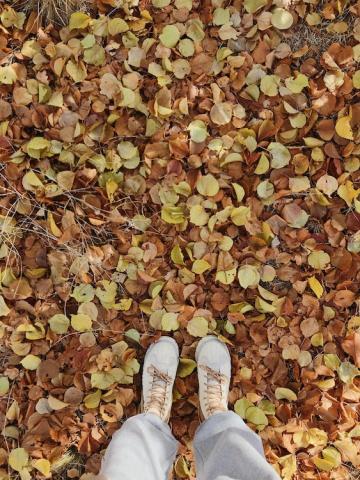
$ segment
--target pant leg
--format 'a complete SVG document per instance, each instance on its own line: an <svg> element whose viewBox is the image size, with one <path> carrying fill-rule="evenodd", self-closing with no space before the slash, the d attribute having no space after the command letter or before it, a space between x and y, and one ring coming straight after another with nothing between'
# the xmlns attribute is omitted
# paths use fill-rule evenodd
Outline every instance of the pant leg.
<svg viewBox="0 0 360 480"><path fill-rule="evenodd" d="M197 480L280 480L278 475L265 458L261 439L256 433L252 431L236 413L230 411L212 415L200 425L195 435L194 446L197 475Z"/></svg>
<svg viewBox="0 0 360 480"><path fill-rule="evenodd" d="M178 447L178 443L172 434L168 425L164 422L155 414L148 413L134 416L128 419L118 431L114 435L105 453L102 464L99 478L106 480L167 480L170 469L174 461Z"/></svg>

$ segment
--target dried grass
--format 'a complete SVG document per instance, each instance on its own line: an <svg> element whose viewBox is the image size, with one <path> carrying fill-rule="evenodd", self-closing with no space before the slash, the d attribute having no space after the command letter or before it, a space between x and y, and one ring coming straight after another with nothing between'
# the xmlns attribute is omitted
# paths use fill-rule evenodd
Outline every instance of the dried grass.
<svg viewBox="0 0 360 480"><path fill-rule="evenodd" d="M18 0L14 2L14 7L27 13L33 11L37 12L38 18L41 24L45 27L50 24L57 26L64 26L68 24L68 21L71 14L76 11L88 11L90 1L87 0Z"/></svg>
<svg viewBox="0 0 360 480"><path fill-rule="evenodd" d="M332 44L337 43L341 45L348 45L352 43L352 33L356 17L349 9L345 9L344 12L333 21L329 21L323 20L318 26L309 26L304 18L299 19L298 24L293 27L290 31L284 33L282 41L288 44L293 52L299 51L306 46L309 48L308 52L303 58L311 57L319 59L322 55ZM338 23L343 21L348 24L348 30L344 33L336 33L329 30L329 26L333 23Z"/></svg>

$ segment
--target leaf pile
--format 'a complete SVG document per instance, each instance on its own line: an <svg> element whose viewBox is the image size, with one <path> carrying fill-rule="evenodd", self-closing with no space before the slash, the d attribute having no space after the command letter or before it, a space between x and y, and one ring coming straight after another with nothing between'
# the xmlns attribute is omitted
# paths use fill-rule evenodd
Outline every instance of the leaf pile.
<svg viewBox="0 0 360 480"><path fill-rule="evenodd" d="M100 454L121 422L137 412L141 395L140 366L147 347L162 334L170 334L179 342L181 356L171 426L183 445L175 466L176 478L195 478L190 446L198 422L195 350L199 338L212 333L229 343L234 372L229 404L262 437L267 457L284 480L356 478L359 473L360 334L359 295L360 265L360 66L360 3L343 1L299 2L256 0L122 0L97 0L98 13L74 12L65 28L39 27L35 12L27 16L1 3L0 122L0 318L1 355L0 396L0 479L95 478L100 464ZM305 37L299 49L291 49L291 37L300 24L327 37L325 49L314 59Z"/></svg>

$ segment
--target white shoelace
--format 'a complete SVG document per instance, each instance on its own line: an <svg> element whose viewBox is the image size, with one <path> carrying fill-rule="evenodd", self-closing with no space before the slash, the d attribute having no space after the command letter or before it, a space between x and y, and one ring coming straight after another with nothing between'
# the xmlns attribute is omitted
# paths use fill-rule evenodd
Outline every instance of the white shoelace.
<svg viewBox="0 0 360 480"><path fill-rule="evenodd" d="M226 375L216 371L205 365L200 365L198 366L206 372L206 380L204 384L206 391L206 414L211 415L216 412L221 411L226 411L227 407L224 405L223 392L223 385L227 380Z"/></svg>
<svg viewBox="0 0 360 480"><path fill-rule="evenodd" d="M147 371L152 376L152 381L148 399L145 399L144 412L153 412L157 414L162 418L164 413L164 408L166 404L166 399L168 391L168 388L171 383L172 379L168 374L159 370L155 366L151 365Z"/></svg>

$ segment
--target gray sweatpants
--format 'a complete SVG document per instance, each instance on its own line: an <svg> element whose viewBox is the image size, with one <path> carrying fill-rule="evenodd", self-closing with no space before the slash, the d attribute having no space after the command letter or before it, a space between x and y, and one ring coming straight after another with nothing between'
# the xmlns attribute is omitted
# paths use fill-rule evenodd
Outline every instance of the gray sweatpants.
<svg viewBox="0 0 360 480"><path fill-rule="evenodd" d="M196 433L193 444L194 448L197 473L197 480L279 480L279 476L265 459L261 438L249 428L238 415L230 411L211 416L201 424ZM121 428L114 435L106 451L101 468L101 478L108 480L167 480L178 449L178 443L172 434L169 426L156 415L149 413L135 416L128 419Z"/></svg>

